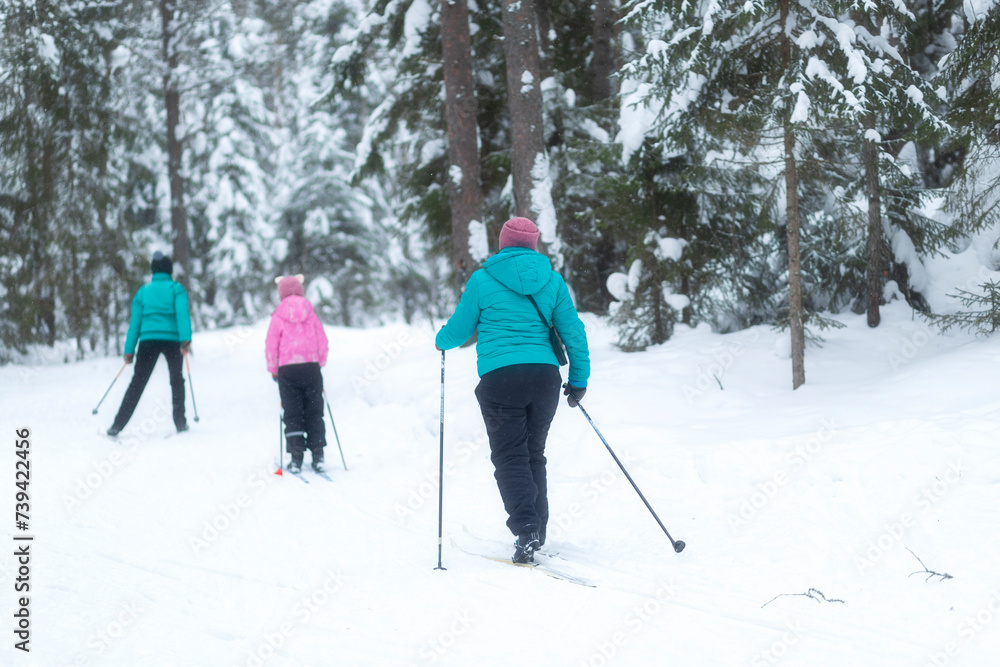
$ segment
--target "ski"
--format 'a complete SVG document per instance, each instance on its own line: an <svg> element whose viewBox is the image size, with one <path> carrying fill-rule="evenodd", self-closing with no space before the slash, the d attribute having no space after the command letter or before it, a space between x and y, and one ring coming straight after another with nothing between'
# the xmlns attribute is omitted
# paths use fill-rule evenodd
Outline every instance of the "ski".
<svg viewBox="0 0 1000 667"><path fill-rule="evenodd" d="M596 588L596 584L570 574L553 569L549 565L537 562L525 563L515 563L510 559L483 555L479 555L492 561L535 570L540 572L550 577L583 586L592 588Z"/></svg>
<svg viewBox="0 0 1000 667"><path fill-rule="evenodd" d="M462 529L468 538L478 544L481 549L486 550L491 550L497 546L497 541L488 539L476 535L470 530L468 526L463 524ZM534 555L535 559L540 557L546 560L555 560L567 562L571 560L558 552L553 552L548 550L540 551L535 551Z"/></svg>
<svg viewBox="0 0 1000 667"><path fill-rule="evenodd" d="M546 563L533 562L529 563L515 563L510 559L482 553L477 553L464 548L453 539L452 542L453 547L465 553L483 558L495 562L523 568L528 568L542 573L550 577L585 587L596 588L596 584L582 578L560 570L553 568Z"/></svg>
<svg viewBox="0 0 1000 667"><path fill-rule="evenodd" d="M320 472L313 470L310 468L311 472L317 476L329 482L333 482L332 478L325 472Z"/></svg>

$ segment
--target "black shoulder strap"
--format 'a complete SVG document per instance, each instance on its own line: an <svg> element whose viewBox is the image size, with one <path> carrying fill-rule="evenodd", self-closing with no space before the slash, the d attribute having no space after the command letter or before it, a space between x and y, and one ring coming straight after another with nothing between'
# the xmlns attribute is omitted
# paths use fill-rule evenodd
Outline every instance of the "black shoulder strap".
<svg viewBox="0 0 1000 667"><path fill-rule="evenodd" d="M542 313L535 300L531 295L525 295L533 305L540 318L543 323L547 328L551 326Z"/></svg>

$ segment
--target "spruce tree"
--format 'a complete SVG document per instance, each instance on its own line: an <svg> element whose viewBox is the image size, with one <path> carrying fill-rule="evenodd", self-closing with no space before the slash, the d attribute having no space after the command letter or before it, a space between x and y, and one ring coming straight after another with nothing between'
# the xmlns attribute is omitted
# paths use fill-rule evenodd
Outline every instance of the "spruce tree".
<svg viewBox="0 0 1000 667"><path fill-rule="evenodd" d="M0 240L3 246L0 276L4 294L0 311L0 359L37 341L51 346L60 338L73 339L77 356L114 344L119 324L128 317L128 294L143 274L130 255L141 220L132 213L143 205L134 198L148 178L133 156L142 151L140 127L116 91L129 85L125 44L131 35L126 3L50 2L4 0L0 5L0 129L4 149L0 155Z"/></svg>

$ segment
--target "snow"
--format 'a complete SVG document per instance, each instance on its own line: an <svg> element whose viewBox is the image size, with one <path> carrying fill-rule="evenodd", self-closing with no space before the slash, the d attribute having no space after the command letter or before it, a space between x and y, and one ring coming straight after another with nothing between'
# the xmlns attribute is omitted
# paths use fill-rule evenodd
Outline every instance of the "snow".
<svg viewBox="0 0 1000 667"><path fill-rule="evenodd" d="M654 255L659 261L680 261L684 249L688 244L687 240L668 237L661 237L653 231L647 234L645 241L648 244L655 244Z"/></svg>
<svg viewBox="0 0 1000 667"><path fill-rule="evenodd" d="M104 437L133 370L116 381L96 417L90 413L123 364L118 357L64 364L62 356L0 367L4 430L31 429L31 654L13 650L13 516L4 523L2 569L3 665L498 665L807 665L812 667L994 664L1000 650L997 504L1000 500L996 363L1000 362L1000 340L933 332L901 302L883 307L881 326L870 330L863 315L836 315L846 327L825 332L825 345L806 349L806 384L793 392L786 336L763 326L725 335L679 325L668 343L629 355L612 346L618 334L595 316L585 315L594 368L584 406L671 534L688 546L678 555L581 413L561 404L548 438L551 514L547 551L562 554L559 566L596 584L590 589L464 553L484 548L504 557L511 551L478 407L473 347L446 353L442 570L436 571L441 357L431 339L440 322L361 329L326 327L332 347L325 386L348 470L344 471L333 436L327 451L333 483L272 475L278 448L278 391L264 369L263 344L267 324L196 333L190 362L199 418L188 433L171 436L167 372L161 361L130 424L117 442ZM14 450L8 443L7 506L12 515Z"/></svg>
<svg viewBox="0 0 1000 667"><path fill-rule="evenodd" d="M809 120L809 114L810 100L801 83L797 82L790 87L790 91L796 95L796 103L790 118L790 123L801 123Z"/></svg>
<svg viewBox="0 0 1000 667"><path fill-rule="evenodd" d="M964 0L963 4L967 19L973 24L986 18L992 7L996 4L998 0Z"/></svg>
<svg viewBox="0 0 1000 667"><path fill-rule="evenodd" d="M468 246L470 255L473 260L480 263L484 262L489 256L489 248L488 233L486 225L482 222L478 220L471 220L468 225L469 235L469 239Z"/></svg>
<svg viewBox="0 0 1000 667"><path fill-rule="evenodd" d="M406 11L404 25L405 45L401 57L405 58L420 53L421 49L420 45L423 34L427 32L433 11L427 0L414 0Z"/></svg>
<svg viewBox="0 0 1000 667"><path fill-rule="evenodd" d="M606 281L606 287L609 293L618 301L624 301L629 298L628 277L625 273L618 272L610 274Z"/></svg>
<svg viewBox="0 0 1000 667"><path fill-rule="evenodd" d="M639 150L647 134L652 127L659 115L662 105L655 101L647 98L650 92L650 88L648 84L636 82L634 79L624 78L621 89L622 101L620 109L619 131L614 140L622 145L622 164L627 165L635 152Z"/></svg>
<svg viewBox="0 0 1000 667"><path fill-rule="evenodd" d="M611 137L609 133L598 125L595 121L589 118L585 118L581 124L581 131L585 133L597 142L605 144L611 142Z"/></svg>
<svg viewBox="0 0 1000 667"><path fill-rule="evenodd" d="M668 44L662 40L656 39L651 39L645 51L650 55L655 56L660 55L668 50Z"/></svg>
<svg viewBox="0 0 1000 667"><path fill-rule="evenodd" d="M562 254L562 243L557 233L557 219L554 203L552 199L552 184L549 159L547 154L543 151L536 154L531 173L532 187L530 192L531 210L535 215L534 221L539 230L541 240L549 245L548 252L554 263L554 268L560 268L563 261Z"/></svg>
<svg viewBox="0 0 1000 667"><path fill-rule="evenodd" d="M454 188L459 191L461 190L463 175L462 169L459 165L453 164L449 166L448 175Z"/></svg>
<svg viewBox="0 0 1000 667"><path fill-rule="evenodd" d="M96 418L89 412L122 365L118 357L74 363L72 344L34 352L30 362L0 367L0 396L7 433L24 426L32 430L32 657L3 644L1 665L423 665L663 665L891 665L994 664L1000 649L995 615L1000 611L996 509L1000 489L995 376L998 342L956 332L940 337L898 300L884 307L881 327L869 329L861 316L837 315L846 328L824 332L826 344L807 350L805 386L791 391L788 336L761 327L726 335L680 325L670 342L630 356L613 348L617 335L596 317L586 316L595 365L585 405L674 535L689 545L677 556L581 414L562 405L551 432L549 450L553 512L548 549L568 558L561 566L595 583L589 590L470 556L460 547L510 551L475 398L475 351L463 348L447 354L444 571L437 571L438 355L428 323L361 329L327 328L334 349L325 376L349 471L341 468L333 439L329 451L333 484L274 476L279 400L260 358L266 324L196 333L192 362L201 418L187 434L171 437L165 368L160 364L129 429L117 443L102 437L133 369L114 383ZM980 237L962 250L922 259L908 235L895 231L891 248L937 312L955 309L947 295L997 277L996 238ZM660 110L654 101L622 110L624 161L637 150ZM557 239L548 163L540 155L533 198L546 241ZM888 67L878 58L867 68L854 42L876 43L845 25L838 34L856 84ZM8 515L0 564L1 614L14 627L12 524ZM428 0L417 0L406 15L407 53L416 48L435 11ZM253 206L226 179L208 184L217 195L210 214ZM621 299L637 286L642 264L608 278L608 289ZM240 241L213 228L228 270L242 268ZM670 112L697 98L703 80L693 76L671 102ZM470 252L486 258L486 227L470 222ZM677 239L658 239L657 258L681 259L683 247ZM309 285L310 297L335 298L335 286L319 277ZM55 63L60 53L51 35L38 36L41 57ZM384 124L388 101L368 128L359 156L368 156L370 136ZM238 155L239 136L222 140L212 160ZM622 88L632 103L645 99L646 85L628 80ZM996 0L968 0L969 17L978 21ZM809 99L801 88L795 118L806 118ZM330 220L320 213L306 226L328 232ZM668 44L651 39L646 54L657 58ZM583 129L601 142L608 136L592 122ZM358 32L366 35L382 17L369 15ZM252 54L254 45L237 36L232 47ZM443 144L426 143L425 159L439 154ZM812 33L799 42L806 49L825 38ZM915 574L925 565L954 578ZM335 62L353 54L353 44L336 51ZM899 287L890 281L884 295L899 300ZM816 58L816 76L829 75L828 65ZM194 150L206 149L204 133L196 133ZM129 55L118 48L111 59L119 66ZM710 1L706 32L720 3ZM274 238L280 260L288 242ZM687 297L667 294L676 309ZM910 100L925 103L912 86Z"/></svg>
<svg viewBox="0 0 1000 667"><path fill-rule="evenodd" d="M131 60L131 52L124 46L120 45L111 52L110 59L110 68L112 71L116 70L125 65Z"/></svg>
<svg viewBox="0 0 1000 667"><path fill-rule="evenodd" d="M54 67L58 67L60 56L59 48L56 46L55 39L50 35L42 32L39 36L39 56Z"/></svg>
<svg viewBox="0 0 1000 667"><path fill-rule="evenodd" d="M531 94L534 89L534 75L528 70L523 70L520 79L521 84L520 93L523 95Z"/></svg>

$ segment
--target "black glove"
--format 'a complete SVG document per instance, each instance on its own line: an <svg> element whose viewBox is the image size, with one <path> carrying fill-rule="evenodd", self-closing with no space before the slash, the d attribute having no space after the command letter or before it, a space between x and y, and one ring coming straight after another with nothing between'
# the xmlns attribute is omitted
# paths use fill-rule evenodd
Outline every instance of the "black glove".
<svg viewBox="0 0 1000 667"><path fill-rule="evenodd" d="M577 407L579 403L586 393L587 389L583 387L576 387L567 383L563 385L564 393L567 397L567 402L570 407Z"/></svg>
<svg viewBox="0 0 1000 667"><path fill-rule="evenodd" d="M180 348L183 353L186 353L190 351L191 345L191 341L189 340L187 341L182 341L180 344Z"/></svg>

